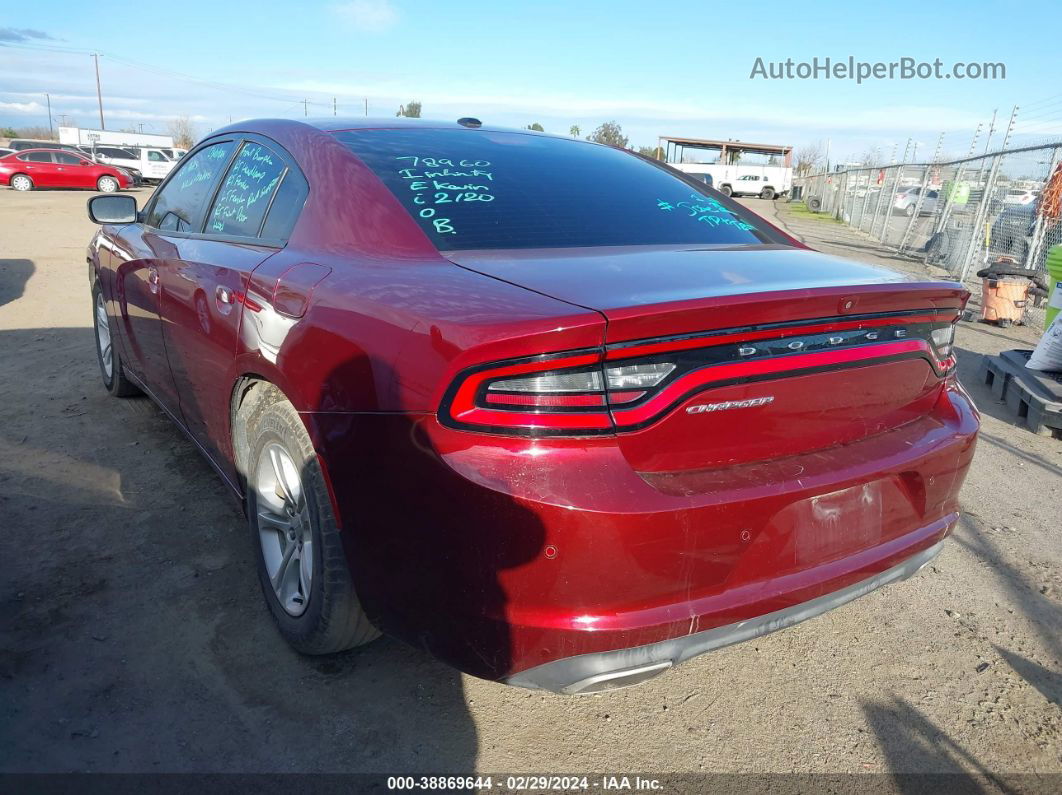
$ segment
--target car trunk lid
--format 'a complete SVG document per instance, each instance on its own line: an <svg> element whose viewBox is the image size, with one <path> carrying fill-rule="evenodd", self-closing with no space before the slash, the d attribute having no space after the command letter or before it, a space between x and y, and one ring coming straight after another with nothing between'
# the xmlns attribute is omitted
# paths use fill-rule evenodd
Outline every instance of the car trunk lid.
<svg viewBox="0 0 1062 795"><path fill-rule="evenodd" d="M913 421L932 411L951 353L934 348L931 331L952 324L965 302L968 293L956 283L919 281L910 276L809 251L775 246L756 247L595 249L584 250L448 252L450 259L463 266L602 313L607 321L605 359L611 413L625 455L638 472L664 472L701 469L768 460L847 444ZM659 384L650 382L665 369Z"/></svg>

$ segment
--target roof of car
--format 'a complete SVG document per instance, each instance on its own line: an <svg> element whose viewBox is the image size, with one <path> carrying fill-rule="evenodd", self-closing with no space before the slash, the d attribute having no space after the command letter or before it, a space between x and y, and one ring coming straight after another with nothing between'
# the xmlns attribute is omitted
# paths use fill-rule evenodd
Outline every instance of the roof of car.
<svg viewBox="0 0 1062 795"><path fill-rule="evenodd" d="M82 157L84 159L89 159L83 153L73 150L58 149L43 147L38 148L30 148L19 150L14 150L11 154L20 155L33 152L46 152L50 154L56 152L64 153Z"/></svg>
<svg viewBox="0 0 1062 795"><path fill-rule="evenodd" d="M478 127L459 124L457 119L449 120L427 119L399 117L321 117L323 118L285 119L258 118L236 122L213 132L209 137L243 131L250 132L290 125L308 126L324 132L335 132L348 130L421 128L422 129L447 129L464 130L468 129L497 132L515 132L556 137L548 133L482 124Z"/></svg>

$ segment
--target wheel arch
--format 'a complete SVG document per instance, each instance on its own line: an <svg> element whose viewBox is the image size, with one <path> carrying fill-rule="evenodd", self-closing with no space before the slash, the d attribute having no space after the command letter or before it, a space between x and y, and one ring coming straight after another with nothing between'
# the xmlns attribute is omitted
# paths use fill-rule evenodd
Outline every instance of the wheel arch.
<svg viewBox="0 0 1062 795"><path fill-rule="evenodd" d="M242 456L247 447L247 436L248 422L255 408L263 402L269 403L284 399L295 406L315 450L337 523L342 527L342 521L326 459L321 455L319 443L320 430L314 421L312 412L299 411L295 402L276 381L259 372L250 371L240 374L235 380L230 391L229 434L233 463L241 492L246 494L248 463Z"/></svg>

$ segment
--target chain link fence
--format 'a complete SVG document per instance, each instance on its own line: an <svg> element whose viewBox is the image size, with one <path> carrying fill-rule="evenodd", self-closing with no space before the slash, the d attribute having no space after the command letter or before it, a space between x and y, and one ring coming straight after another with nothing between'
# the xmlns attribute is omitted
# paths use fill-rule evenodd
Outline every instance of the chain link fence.
<svg viewBox="0 0 1062 795"><path fill-rule="evenodd" d="M979 302L982 281L975 273L1002 258L1038 278L1045 278L1047 253L1052 246L1062 244L1062 222L1059 218L1059 195L1062 191L1062 142L1049 145L994 152L957 161L856 168L794 178L795 192L812 211L830 214L903 255L947 269L954 278L965 282ZM1043 326L1043 299L1030 300L1025 322Z"/></svg>

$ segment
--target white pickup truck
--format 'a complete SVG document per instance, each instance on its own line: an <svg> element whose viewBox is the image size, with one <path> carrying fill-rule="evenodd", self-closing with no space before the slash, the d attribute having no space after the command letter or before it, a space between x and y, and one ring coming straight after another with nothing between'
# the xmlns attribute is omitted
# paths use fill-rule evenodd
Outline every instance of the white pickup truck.
<svg viewBox="0 0 1062 795"><path fill-rule="evenodd" d="M96 148L95 156L98 161L106 164L139 172L142 176L144 182L151 184L161 182L170 172L176 164L169 156L160 149L150 148L128 149L105 146Z"/></svg>

